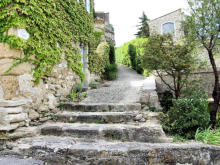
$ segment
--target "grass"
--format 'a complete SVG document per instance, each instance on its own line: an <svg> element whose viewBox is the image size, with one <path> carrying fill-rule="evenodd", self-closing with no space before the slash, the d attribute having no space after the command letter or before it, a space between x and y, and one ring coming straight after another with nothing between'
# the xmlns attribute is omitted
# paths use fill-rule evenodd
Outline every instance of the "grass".
<svg viewBox="0 0 220 165"><path fill-rule="evenodd" d="M195 140L203 142L208 144L219 145L220 145L220 129L218 129L212 130L209 126L209 128L203 131L200 131L199 128L196 132L195 136Z"/></svg>
<svg viewBox="0 0 220 165"><path fill-rule="evenodd" d="M178 135L173 135L172 137L174 142L178 142L176 143L181 142L186 142L187 140L182 137Z"/></svg>

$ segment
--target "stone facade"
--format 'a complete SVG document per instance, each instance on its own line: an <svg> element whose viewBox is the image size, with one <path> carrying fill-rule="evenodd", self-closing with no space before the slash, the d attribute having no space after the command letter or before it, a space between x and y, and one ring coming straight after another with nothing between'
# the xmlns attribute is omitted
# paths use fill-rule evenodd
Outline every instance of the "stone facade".
<svg viewBox="0 0 220 165"><path fill-rule="evenodd" d="M179 40L184 34L182 30L181 32L181 22L183 19L182 11L183 10L179 9L175 11L174 11L163 16L157 18L150 21L149 20L150 32L151 34L156 33L163 34L163 25L167 23L173 23L174 25L174 39Z"/></svg>
<svg viewBox="0 0 220 165"><path fill-rule="evenodd" d="M103 42L107 41L106 42L115 44L114 29L112 25L110 24L109 17L109 13L100 12L96 12L95 26L95 30L99 32L100 32L104 30L104 34L106 34L102 36L102 40Z"/></svg>
<svg viewBox="0 0 220 165"><path fill-rule="evenodd" d="M61 100L64 100L68 96L73 85L81 83L81 81L78 75L68 68L64 55L63 56L61 61L54 68L51 74L40 81L40 83L36 85L33 81L34 79L31 71L33 67L30 63L24 63L17 66L10 71L4 74L13 63L14 58L19 57L23 57L24 55L20 50L10 49L8 44L4 43L0 43L0 131L11 131L15 130L20 127L39 124L46 121L50 119L52 115L56 112L56 108ZM86 76L86 80L83 86L88 86L89 82L89 77L87 51L85 51L83 56L84 60L84 71ZM15 28L12 33L17 35Z"/></svg>

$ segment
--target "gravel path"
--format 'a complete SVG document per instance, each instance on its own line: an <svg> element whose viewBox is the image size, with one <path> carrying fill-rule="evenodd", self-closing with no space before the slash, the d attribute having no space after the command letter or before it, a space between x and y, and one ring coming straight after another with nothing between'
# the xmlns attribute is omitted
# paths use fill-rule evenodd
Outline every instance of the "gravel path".
<svg viewBox="0 0 220 165"><path fill-rule="evenodd" d="M137 74L136 71L124 66L118 65L118 76L117 80L104 83L101 88L89 90L88 92L88 96L84 101L83 99L82 103L134 103L139 101L140 97L141 87L143 87L149 79L144 79L146 78L141 75ZM151 79L149 83L152 83ZM154 86L154 81L153 84Z"/></svg>

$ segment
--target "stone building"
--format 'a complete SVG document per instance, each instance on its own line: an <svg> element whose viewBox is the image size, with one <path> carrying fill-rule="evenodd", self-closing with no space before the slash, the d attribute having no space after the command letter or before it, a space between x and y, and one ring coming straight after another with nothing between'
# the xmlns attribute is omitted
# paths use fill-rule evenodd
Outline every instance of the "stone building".
<svg viewBox="0 0 220 165"><path fill-rule="evenodd" d="M113 43L115 46L115 38L114 29L112 25L110 23L109 17L109 13L101 12L96 12L95 15L96 15L95 22L95 30L99 32L104 31L104 36L103 34L102 39L103 43L105 41L109 43Z"/></svg>
<svg viewBox="0 0 220 165"><path fill-rule="evenodd" d="M154 19L149 21L150 33L151 35L155 33L159 34L163 34L172 33L174 37L174 40L177 41L181 39L184 35L184 31L181 28L181 23L184 19L184 12L181 10L183 9L179 9L174 11ZM194 78L202 80L201 85L208 93L210 97L211 97L214 85L214 78L212 69L209 62L207 51L208 50L204 49L202 45L198 45L198 50L199 58L203 59L203 60L207 61L207 68L203 70L198 70L193 72L191 79L195 79ZM158 92L162 92L168 89L165 84L161 81L159 77L156 77L157 86ZM164 76L164 79L170 84L172 83L172 79L168 76ZM216 55L215 59L218 66L219 68L220 64L220 58ZM218 49L216 53L220 54L220 49Z"/></svg>
<svg viewBox="0 0 220 165"><path fill-rule="evenodd" d="M181 22L183 19L183 14L181 9L179 9L177 10L172 12L149 21L150 30L150 34L156 33L163 34L172 33L174 37L174 39L179 40L184 34L182 30L181 29Z"/></svg>
<svg viewBox="0 0 220 165"><path fill-rule="evenodd" d="M11 49L7 43L0 43L0 135L3 133L8 136L6 137L0 136L0 138L16 138L19 136L23 136L29 132L27 131L23 131L24 126L28 127L30 125L37 125L47 121L51 118L53 114L57 112L57 107L61 101L66 99L66 98L70 93L72 87L76 84L81 83L80 77L68 67L68 64L64 54L63 53L60 62L55 65L52 72L47 76L42 79L39 84L34 84L33 74L32 70L35 66L30 63L22 63L15 67L9 72L5 73L14 63L15 58L20 58L24 57L24 53L20 50L16 49ZM81 44L73 44L74 47L78 47L78 51L82 53L82 57L81 61L83 65L83 71L85 75L85 79L84 86L87 87L90 80L90 76L88 62L88 46ZM11 27L7 33L7 35L12 35L17 37L23 40L27 40L31 37L29 33L24 29L19 28ZM86 9L90 14L90 3L93 1L87 0L85 2ZM8 132L12 132L12 134L8 134ZM56 45L59 47L59 44Z"/></svg>

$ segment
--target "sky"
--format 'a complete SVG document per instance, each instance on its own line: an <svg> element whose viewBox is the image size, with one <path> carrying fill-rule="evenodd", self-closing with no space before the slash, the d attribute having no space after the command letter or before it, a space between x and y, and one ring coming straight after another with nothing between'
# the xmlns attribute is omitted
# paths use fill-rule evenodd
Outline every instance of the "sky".
<svg viewBox="0 0 220 165"><path fill-rule="evenodd" d="M139 22L139 17L143 14L143 10L150 20L159 17L168 13L176 10L180 8L184 8L184 10L187 6L187 0L95 0L95 9L96 11L100 11L109 12L110 14L110 23L114 26L115 32L116 47L117 46L119 46L126 42L127 42L135 38L135 35L134 35L137 31L137 26Z"/></svg>

